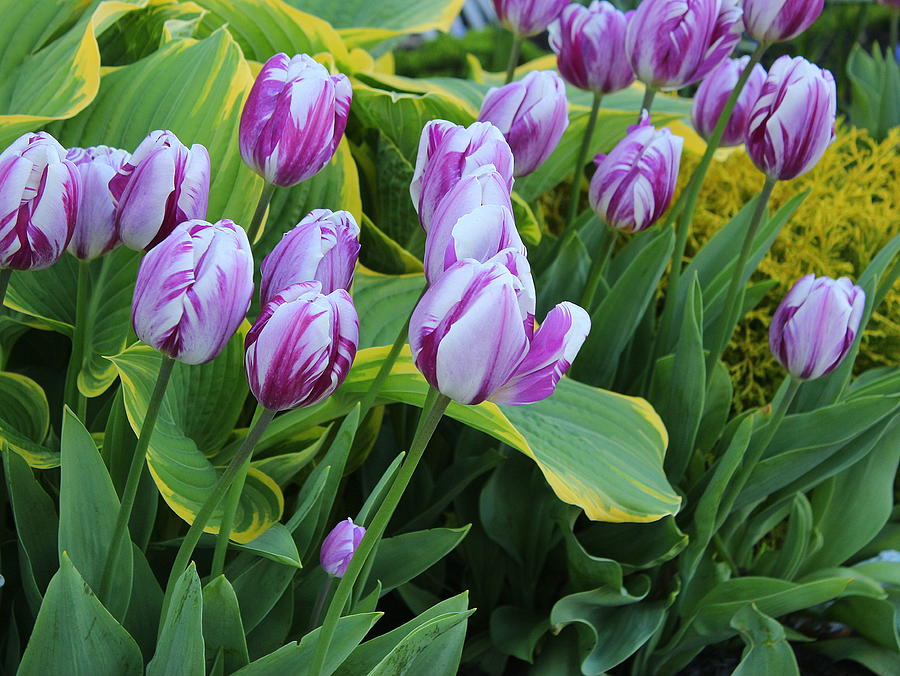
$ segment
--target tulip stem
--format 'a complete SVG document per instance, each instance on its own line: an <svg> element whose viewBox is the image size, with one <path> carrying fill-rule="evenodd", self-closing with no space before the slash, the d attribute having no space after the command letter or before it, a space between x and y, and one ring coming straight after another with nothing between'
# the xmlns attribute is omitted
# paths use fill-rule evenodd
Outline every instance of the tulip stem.
<svg viewBox="0 0 900 676"><path fill-rule="evenodd" d="M0 307L2 307L4 303L6 293L12 272L12 269L8 268L0 268Z"/></svg>
<svg viewBox="0 0 900 676"><path fill-rule="evenodd" d="M889 39L890 49L890 54L888 58L892 58L897 61L898 33L900 30L900 9L894 7L891 15Z"/></svg>
<svg viewBox="0 0 900 676"><path fill-rule="evenodd" d="M639 123L645 110L649 113L651 110L653 102L657 93L657 89L646 84L645 90L638 117Z"/></svg>
<svg viewBox="0 0 900 676"><path fill-rule="evenodd" d="M79 374L84 365L87 328L89 317L88 309L90 298L90 262L85 260L78 260L76 307L76 317L72 337L72 346L67 370L65 386L64 401L78 416L81 421L85 423L86 405L86 399L79 389L77 382Z"/></svg>
<svg viewBox="0 0 900 676"><path fill-rule="evenodd" d="M339 619L351 595L354 585L370 554L380 540L414 473L417 466L443 414L450 402L449 398L431 389L420 416L418 428L407 455L402 464L395 479L366 532L331 600L320 632L310 672L311 676L321 676L329 648Z"/></svg>
<svg viewBox="0 0 900 676"><path fill-rule="evenodd" d="M663 313L650 368L658 357L663 356L659 352L665 348L675 320L674 314L679 295L682 275L682 269L688 235L699 194L714 155L720 143L741 93L755 67L760 61L768 46L764 43L760 43L748 62L726 102L709 139L704 154L676 203L670 211L664 226L669 228L677 219L675 243L668 286Z"/></svg>
<svg viewBox="0 0 900 676"><path fill-rule="evenodd" d="M263 189L258 202L250 225L247 231L248 239L252 247L260 233L260 228L266 212L271 201L276 187L274 184L266 183Z"/></svg>
<svg viewBox="0 0 900 676"><path fill-rule="evenodd" d="M523 41L523 37L517 33L513 33L513 37L508 60L505 78L505 84L509 84L513 80L516 67L517 67L521 51Z"/></svg>
<svg viewBox="0 0 900 676"><path fill-rule="evenodd" d="M320 618L325 605L325 603L331 591L335 577L331 575L329 575L326 581L322 586L319 592L310 620L309 631L316 629L319 625Z"/></svg>
<svg viewBox="0 0 900 676"><path fill-rule="evenodd" d="M739 297L743 282L744 270L753 248L754 240L766 210L767 204L777 180L768 176L760 193L738 257L734 264L732 276L716 327L712 330L706 364L707 385L711 380L714 367L729 342L735 323L740 320L742 302Z"/></svg>
<svg viewBox="0 0 900 676"><path fill-rule="evenodd" d="M142 472L144 467L147 449L151 438L175 361L175 359L163 354L154 389L149 400L135 450L131 460L112 538L102 574L100 599L108 603L115 568L129 524Z"/></svg>
<svg viewBox="0 0 900 676"><path fill-rule="evenodd" d="M607 226L605 227L601 242L594 256L590 270L589 276L581 297L579 305L590 314L600 282L603 277L603 272L610 258L615 245L616 235L616 231Z"/></svg>
<svg viewBox="0 0 900 676"><path fill-rule="evenodd" d="M565 227L571 229L578 213L578 209L580 193L580 184L583 170L587 157L598 117L603 95L595 91L592 105L584 135L576 159L571 189L569 208Z"/></svg>

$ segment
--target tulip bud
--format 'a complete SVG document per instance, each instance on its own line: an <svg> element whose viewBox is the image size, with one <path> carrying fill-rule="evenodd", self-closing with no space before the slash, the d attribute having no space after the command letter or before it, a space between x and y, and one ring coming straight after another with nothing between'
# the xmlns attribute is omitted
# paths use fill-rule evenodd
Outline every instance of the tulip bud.
<svg viewBox="0 0 900 676"><path fill-rule="evenodd" d="M523 36L532 36L543 32L551 22L555 20L570 0L493 0L494 9L501 24L509 30Z"/></svg>
<svg viewBox="0 0 900 676"><path fill-rule="evenodd" d="M338 523L326 537L323 542L320 552L320 562L323 569L330 575L340 578L344 576L353 556L358 548L366 532L364 527L355 525L350 517Z"/></svg>
<svg viewBox="0 0 900 676"><path fill-rule="evenodd" d="M743 27L741 19L742 12L736 0L644 0L631 17L626 32L625 48L633 70L639 80L652 87L664 90L677 90L703 78L730 55L740 38Z"/></svg>
<svg viewBox="0 0 900 676"><path fill-rule="evenodd" d="M122 150L101 145L87 148L73 148L68 151L67 157L76 167L79 174L81 187L77 217L72 238L68 247L69 252L81 259L89 260L101 255L118 245L120 241L115 225L115 201L108 185L129 158L128 152Z"/></svg>
<svg viewBox="0 0 900 676"><path fill-rule="evenodd" d="M137 337L161 352L187 364L201 364L212 360L218 355L244 319L253 292L253 263L252 252L244 230L227 218L213 224L197 219L178 224L169 236L145 255L138 272L132 307L132 323Z"/></svg>
<svg viewBox="0 0 900 676"><path fill-rule="evenodd" d="M583 309L565 301L550 311L538 331L534 331L534 289L527 261L519 252L508 250L483 263L470 259L460 261L447 270L425 293L412 314L409 332L410 345L415 364L432 387L461 404L476 404L488 399L498 404L517 405L535 402L550 396L561 376L566 372L590 330L590 318Z"/></svg>
<svg viewBox="0 0 900 676"><path fill-rule="evenodd" d="M305 53L289 57L283 53L277 53L266 62L259 73L243 108L239 131L240 152L245 163L269 183L285 187L292 186L313 176L323 169L331 159L344 133L352 98L351 86L345 74L330 75L327 69Z"/></svg>
<svg viewBox="0 0 900 676"><path fill-rule="evenodd" d="M311 212L283 237L261 264L261 301L264 306L279 292L296 283L317 280L323 285L321 292L326 295L338 289L350 289L360 248L359 239L360 229L352 215L346 211L333 212L327 209L316 209Z"/></svg>
<svg viewBox="0 0 900 676"><path fill-rule="evenodd" d="M451 265L465 258L486 261L505 249L512 248L524 255L525 248L516 229L509 194L506 189L504 179L489 165L482 168L475 174L463 178L441 202L436 211L426 242L424 263L426 278L433 284Z"/></svg>
<svg viewBox="0 0 900 676"><path fill-rule="evenodd" d="M822 12L824 7L824 0L743 0L744 23L748 34L756 41L770 43L788 40L802 33L812 25Z"/></svg>
<svg viewBox="0 0 900 676"><path fill-rule="evenodd" d="M591 206L598 216L610 226L626 232L641 232L657 221L670 203L676 186L684 139L674 135L667 129L655 129L650 122L650 116L644 111L641 122L629 128L629 132L608 155L597 154L594 161L597 167L590 184L589 195Z"/></svg>
<svg viewBox="0 0 900 676"><path fill-rule="evenodd" d="M621 12L608 2L595 1L588 7L576 3L566 6L560 16L549 28L549 45L558 56L557 61L558 69L565 80L576 87L601 94L608 94L627 88L635 79L625 51L625 33L630 15Z"/></svg>
<svg viewBox="0 0 900 676"><path fill-rule="evenodd" d="M71 238L77 216L80 182L77 170L72 162L65 159L66 151L53 137L45 132L23 134L0 154L0 268L31 270L49 267L59 259Z"/></svg>
<svg viewBox="0 0 900 676"><path fill-rule="evenodd" d="M847 355L857 334L865 304L865 292L845 277L835 280L826 276L818 277L809 273L796 282L777 308L769 329L769 346L773 354L787 371L795 378L806 380L818 378L834 370Z"/></svg>
<svg viewBox="0 0 900 676"><path fill-rule="evenodd" d="M167 237L178 224L188 220L205 218L208 204L210 177L210 162L207 148L197 143L189 149L170 131L157 130L150 133L141 143L109 183L109 188L116 202L116 227L122 242L131 249L138 250L153 247Z"/></svg>
<svg viewBox="0 0 900 676"><path fill-rule="evenodd" d="M514 158L514 175L518 177L526 175L538 168L555 149L568 124L565 84L553 71L533 71L520 80L489 91L484 99L478 121L491 122L502 132L512 151Z"/></svg>
<svg viewBox="0 0 900 676"><path fill-rule="evenodd" d="M511 191L513 180L513 154L499 129L490 123L476 122L466 128L444 120L432 120L426 124L422 131L413 178L410 185L410 194L421 224L427 234L434 213L439 203L463 177L474 173L482 167L489 165L503 177L507 188L507 193Z"/></svg>
<svg viewBox="0 0 900 676"><path fill-rule="evenodd" d="M358 342L358 317L350 296L343 288L326 295L320 293L322 286L317 280L295 284L275 294L265 306L247 336L245 366L251 391L261 404L268 409L278 411L316 404L331 395L347 376L356 353Z"/></svg>
<svg viewBox="0 0 900 676"><path fill-rule="evenodd" d="M706 140L711 137L728 98L735 88L742 73L749 62L749 55L740 58L726 60L715 69L701 82L693 100L692 117L693 126L700 136ZM744 142L750 111L755 103L766 77L766 71L761 65L756 64L740 94L719 145L723 147L737 146Z"/></svg>
<svg viewBox="0 0 900 676"><path fill-rule="evenodd" d="M756 166L770 177L779 180L789 180L805 173L815 166L835 137L836 97L835 81L831 73L799 57L782 56L773 64L750 113L746 140L747 152Z"/></svg>

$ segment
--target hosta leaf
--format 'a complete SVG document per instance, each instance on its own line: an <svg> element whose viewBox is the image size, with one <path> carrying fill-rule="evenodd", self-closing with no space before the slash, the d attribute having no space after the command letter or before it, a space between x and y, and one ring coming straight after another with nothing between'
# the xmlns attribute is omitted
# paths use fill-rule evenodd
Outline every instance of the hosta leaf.
<svg viewBox="0 0 900 676"><path fill-rule="evenodd" d="M0 440L5 441L10 448L19 454L33 467L44 469L59 466L59 453L48 448L43 444L49 428L49 408L46 396L43 390L36 382L21 374L0 371Z"/></svg>
<svg viewBox="0 0 900 676"><path fill-rule="evenodd" d="M210 363L198 366L176 364L169 384L148 450L148 466L164 499L181 518L191 522L218 479L219 474L207 458L221 448L237 421L247 390L243 367L242 335L238 334L230 341L221 355ZM280 518L284 500L277 483L257 469L251 467L237 512L231 539L243 543L254 539ZM122 380L127 415L135 434L139 434L160 362L160 354L147 346L137 344L112 358ZM218 511L211 519L205 532L217 533L220 516Z"/></svg>

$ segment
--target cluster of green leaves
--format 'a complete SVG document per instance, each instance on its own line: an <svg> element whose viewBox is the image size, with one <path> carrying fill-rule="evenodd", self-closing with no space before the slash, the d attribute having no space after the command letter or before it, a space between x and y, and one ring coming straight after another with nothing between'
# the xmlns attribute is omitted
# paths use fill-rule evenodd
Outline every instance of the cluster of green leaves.
<svg viewBox="0 0 900 676"><path fill-rule="evenodd" d="M76 267L70 257L46 271L14 274L0 320L0 436L3 460L0 629L0 673L304 674L317 640L316 603L328 580L316 561L324 533L340 518L367 524L396 471L428 388L404 351L382 390L376 407L360 421L357 406L421 290L423 237L408 195L420 130L433 117L468 124L476 118L483 94L500 80L469 58L471 78L395 76L382 57L401 35L449 27L461 0L332 3L326 0L59 0L33 5L0 0L6 16L0 84L0 146L29 129L47 127L65 146L104 144L132 149L152 129L169 128L185 142L206 144L214 165L209 217L248 223L263 183L240 162L236 135L240 109L259 64L276 51L307 52L352 77L354 98L346 137L331 163L311 181L277 192L255 252L259 263L286 230L313 208L349 209L362 226L362 256L353 291L361 319L360 353L345 384L325 403L278 416L262 438L240 502L224 576L206 579L212 535L204 535L194 564L179 579L165 609L161 587L183 533L246 433L252 413L242 367L241 334L210 365L176 367L156 427L130 527L132 555L121 558L109 598L98 598L99 580L125 475L146 410L160 356L135 341L128 315L139 254L121 249L92 263L87 359L77 385L91 401L85 421L60 408L62 372L44 352L65 353L73 329ZM651 360L657 293L672 251L672 232L658 228L634 238L611 258L591 313L595 328L573 370L550 399L528 407L452 406L338 628L326 671L337 674L456 674L461 660L485 673L600 674L629 660L637 673L674 673L708 645L744 640L743 672L791 673L794 662L787 641L806 640L784 616L845 623L857 631L852 637L814 643L825 655L857 659L879 673L894 673L900 661L893 622L900 600L898 564L859 562L884 549L898 548L891 482L897 466L900 373L882 369L850 380L852 359L826 380L807 384L758 467L741 467L747 448L766 431L768 410L751 410L731 418L731 382L718 365L709 393L701 388L705 332L718 315L751 204L699 252L688 269L671 331ZM589 98L570 89L570 126L545 166L515 185L516 220L535 270L542 308L580 295L602 227L590 213L580 215L577 235L561 246L547 198L564 189L587 121ZM606 98L590 152L607 152L634 120L643 92L634 88ZM869 295L866 321L895 277L896 239L859 279ZM803 195L765 221L743 276L748 279ZM688 101L660 95L653 120L682 130ZM745 310L771 288L764 282L748 287ZM522 68L553 68L547 57Z"/></svg>

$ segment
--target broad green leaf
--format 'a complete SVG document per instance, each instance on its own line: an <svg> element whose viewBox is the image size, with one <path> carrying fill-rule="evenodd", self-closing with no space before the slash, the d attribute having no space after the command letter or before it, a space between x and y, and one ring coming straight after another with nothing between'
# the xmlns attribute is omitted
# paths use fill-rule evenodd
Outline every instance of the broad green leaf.
<svg viewBox="0 0 900 676"><path fill-rule="evenodd" d="M813 513L809 501L803 493L797 493L792 501L788 518L787 531L778 550L761 552L754 567L754 574L765 576L776 576L790 581L795 578L809 550L814 548L814 542L821 542L819 533L813 531Z"/></svg>
<svg viewBox="0 0 900 676"><path fill-rule="evenodd" d="M571 237L563 237L554 248L555 252L551 261L539 276L537 285L541 292L537 300L539 316L544 316L558 303L566 300L574 302L579 301L588 278L591 265L591 256L583 240L580 232L573 232Z"/></svg>
<svg viewBox="0 0 900 676"><path fill-rule="evenodd" d="M58 2L4 2L3 7L4 22L0 32L0 43L4 44L3 58L0 62L0 147L5 147L21 134L41 127L52 121L72 117L84 109L96 95L100 82L100 55L96 37L120 17L140 7L140 0L100 2L89 15L85 15L62 36L48 44L47 39L73 19L74 3Z"/></svg>
<svg viewBox="0 0 900 676"><path fill-rule="evenodd" d="M422 262L379 228L365 213L360 223L361 263L374 271L396 275L401 275L409 273L420 273L424 270Z"/></svg>
<svg viewBox="0 0 900 676"><path fill-rule="evenodd" d="M240 333L231 339L219 357L207 364L196 366L177 364L174 369L148 449L147 463L160 492L174 512L190 523L218 480L219 474L207 458L221 449L235 425L247 392L243 363L242 337ZM238 506L232 537L236 542L246 543L256 538L280 518L283 508L283 496L277 484L259 470L251 468ZM139 434L161 359L159 354L148 346L137 344L112 358L121 378L128 419L135 433ZM205 531L216 534L221 513L218 509Z"/></svg>
<svg viewBox="0 0 900 676"><path fill-rule="evenodd" d="M877 140L883 140L891 129L900 124L900 106L895 95L900 88L900 68L888 49L882 53L881 47L874 43L871 56L858 44L854 44L847 60L846 69L853 95L849 112L854 125L867 129Z"/></svg>
<svg viewBox="0 0 900 676"><path fill-rule="evenodd" d="M136 640L146 660L151 659L155 650L163 599L163 591L143 552L136 544L132 546L132 558L134 565L132 576L132 591L127 614L122 624Z"/></svg>
<svg viewBox="0 0 900 676"><path fill-rule="evenodd" d="M159 639L154 657L147 666L146 676L203 676L205 672L204 638L203 631L203 599L200 583L194 563L191 563L175 583L165 617L161 625Z"/></svg>
<svg viewBox="0 0 900 676"><path fill-rule="evenodd" d="M96 100L73 120L54 126L53 131L65 147L102 144L133 150L148 133L156 129L170 129L187 145L202 143L209 151L212 169L208 220L213 221L227 217L246 227L249 223L262 189L262 180L243 164L237 148L237 131L242 105L253 81L250 69L231 33L226 30L218 30L203 40L177 39L167 43L148 57L130 65L110 71L103 76Z"/></svg>
<svg viewBox="0 0 900 676"><path fill-rule="evenodd" d="M540 243L542 236L541 228L530 205L516 192L512 192L511 195L512 206L517 230L526 246L531 247L537 246Z"/></svg>
<svg viewBox="0 0 900 676"><path fill-rule="evenodd" d="M900 671L900 654L894 650L889 650L876 645L862 638L838 638L825 641L817 641L812 647L818 652L835 661L846 660L852 660L863 665L878 676L893 676Z"/></svg>
<svg viewBox="0 0 900 676"><path fill-rule="evenodd" d="M365 310L365 320L360 323L360 349L379 346L390 346L404 325L425 287L425 280L423 274L386 275L372 271L360 265L357 268L354 280L353 295L356 306Z"/></svg>
<svg viewBox="0 0 900 676"><path fill-rule="evenodd" d="M426 670L429 674L456 673L465 632L465 624L468 618L476 609L461 612L447 613L431 620L415 629L402 639L398 645L368 673L368 676L399 676L403 674L419 674ZM441 644L450 631L459 627L455 643L460 647L456 651L456 659L436 659L428 654L442 648Z"/></svg>
<svg viewBox="0 0 900 676"><path fill-rule="evenodd" d="M60 556L64 551L78 569L87 584L99 594L102 576L112 541L120 503L118 496L94 441L75 414L66 406L63 420L61 449L60 514L58 544ZM120 618L125 615L132 587L132 562L130 540L121 545L117 566L113 572L111 596L102 600L113 615Z"/></svg>
<svg viewBox="0 0 900 676"><path fill-rule="evenodd" d="M739 610L731 620L730 625L739 632L746 646L740 663L731 676L755 676L759 674L777 674L781 676L799 675L797 663L792 650L785 637L785 630L779 622L760 612L755 605L751 604Z"/></svg>
<svg viewBox="0 0 900 676"><path fill-rule="evenodd" d="M72 674L98 676L139 676L144 673L140 649L131 637L103 606L79 574L66 554L62 553L60 569L50 584L18 671L21 676L41 676L53 674Z"/></svg>
<svg viewBox="0 0 900 676"><path fill-rule="evenodd" d="M381 540L378 547L370 576L381 583L382 595L407 582L427 570L455 548L468 532L470 525L459 528L439 528L402 534Z"/></svg>
<svg viewBox="0 0 900 676"><path fill-rule="evenodd" d="M249 658L244 631L241 621L237 598L231 585L223 574L205 585L202 594L203 620L203 636L208 657L213 656L221 649L225 667L229 674L249 663Z"/></svg>
<svg viewBox="0 0 900 676"><path fill-rule="evenodd" d="M626 573L652 568L677 556L688 543L689 537L679 529L674 518L670 516L651 523L608 523L592 524L577 533L580 542L591 555L615 560Z"/></svg>
<svg viewBox="0 0 900 676"><path fill-rule="evenodd" d="M889 588L887 600L860 596L842 599L829 608L828 617L851 627L858 633L877 645L900 654L900 592L895 588Z"/></svg>
<svg viewBox="0 0 900 676"><path fill-rule="evenodd" d="M490 617L490 636L495 647L500 651L506 654L530 663L534 663L534 653L537 646L550 629L550 622L545 613L537 612L518 607L506 605L494 609Z"/></svg>
<svg viewBox="0 0 900 676"><path fill-rule="evenodd" d="M0 441L5 441L9 448L21 455L32 467L43 469L59 466L59 453L48 448L43 444L49 429L49 408L45 393L39 385L28 377L16 373L0 372Z"/></svg>
<svg viewBox="0 0 900 676"><path fill-rule="evenodd" d="M128 65L148 56L155 51L163 44L179 37L193 37L199 22L207 11L191 0L143 0L143 7L124 16L115 24L115 30L106 31L98 39L102 63L104 67Z"/></svg>

